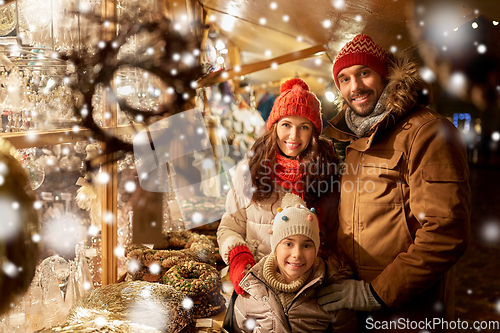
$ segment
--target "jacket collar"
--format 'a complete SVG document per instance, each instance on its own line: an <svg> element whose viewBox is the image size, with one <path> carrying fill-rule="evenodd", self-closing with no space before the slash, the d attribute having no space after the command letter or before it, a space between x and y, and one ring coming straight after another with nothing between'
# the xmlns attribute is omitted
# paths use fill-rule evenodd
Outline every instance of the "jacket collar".
<svg viewBox="0 0 500 333"><path fill-rule="evenodd" d="M387 115L383 118L363 137L368 140L361 140L370 145L380 128L384 132L395 124L413 109L417 105L427 105L431 98L429 89L427 85L419 76L419 68L418 64L407 57L401 57L397 58L393 56L389 59L387 89L389 93L385 107L388 111ZM345 120L346 102L338 115L333 118L329 121L329 126L323 133L340 141L354 141L358 139L356 135L348 128ZM362 143L363 148L368 149Z"/></svg>

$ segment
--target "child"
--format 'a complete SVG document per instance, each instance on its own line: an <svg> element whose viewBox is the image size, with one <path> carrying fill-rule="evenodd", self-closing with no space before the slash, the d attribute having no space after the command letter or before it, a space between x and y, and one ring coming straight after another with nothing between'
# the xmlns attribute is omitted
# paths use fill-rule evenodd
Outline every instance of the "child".
<svg viewBox="0 0 500 333"><path fill-rule="evenodd" d="M337 270L329 265L328 270L324 260L317 256L320 240L318 221L314 213L305 207L305 203L297 196L293 194L285 194L281 204L283 208L279 208L271 232L271 254L265 257L250 270L241 281L239 286L247 293L238 296L234 304L233 315L233 328L235 332L264 332L268 333L281 332L353 332L357 331L357 322L354 311L343 309L332 313L326 312L317 302L315 291L322 284L326 277L336 275L326 271Z"/></svg>

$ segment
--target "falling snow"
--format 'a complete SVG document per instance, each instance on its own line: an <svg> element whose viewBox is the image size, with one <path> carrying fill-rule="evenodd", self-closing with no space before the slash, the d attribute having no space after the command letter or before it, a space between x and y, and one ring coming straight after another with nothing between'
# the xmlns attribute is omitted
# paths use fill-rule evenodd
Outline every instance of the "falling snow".
<svg viewBox="0 0 500 333"><path fill-rule="evenodd" d="M136 183L133 181L127 181L124 185L125 191L129 193L131 193L135 191L137 187Z"/></svg>
<svg viewBox="0 0 500 333"><path fill-rule="evenodd" d="M344 9L346 4L344 0L333 0L332 3L333 6L338 10L342 10Z"/></svg>
<svg viewBox="0 0 500 333"><path fill-rule="evenodd" d="M481 236L483 240L489 243L500 243L500 224L496 221L489 221L482 226L481 231Z"/></svg>
<svg viewBox="0 0 500 333"><path fill-rule="evenodd" d="M18 273L18 269L17 268L14 264L9 261L5 261L2 265L2 271L8 276L12 278L16 277Z"/></svg>
<svg viewBox="0 0 500 333"><path fill-rule="evenodd" d="M125 257L125 248L121 247L122 246L117 246L114 250L114 255L117 257Z"/></svg>
<svg viewBox="0 0 500 333"><path fill-rule="evenodd" d="M128 270L130 273L134 273L136 272L140 269L140 265L138 261L136 260L130 260L128 264Z"/></svg>
<svg viewBox="0 0 500 333"><path fill-rule="evenodd" d="M4 198L0 199L0 212L2 213L2 217L0 220L0 240L7 240L16 235L20 231L21 227L21 216L19 210L15 208L14 202Z"/></svg>
<svg viewBox="0 0 500 333"><path fill-rule="evenodd" d="M181 304L184 309L189 310L193 307L194 303L192 299L188 297L187 297L183 299Z"/></svg>
<svg viewBox="0 0 500 333"><path fill-rule="evenodd" d="M257 325L256 320L253 318L248 318L245 322L245 326L248 330L252 331Z"/></svg>
<svg viewBox="0 0 500 333"><path fill-rule="evenodd" d="M153 274L159 274L161 270L161 266L159 264L155 262L156 263L151 264L149 268L150 273Z"/></svg>
<svg viewBox="0 0 500 333"><path fill-rule="evenodd" d="M108 173L102 172L100 172L97 177L98 182L102 184L106 184L110 181L110 177Z"/></svg>
<svg viewBox="0 0 500 333"><path fill-rule="evenodd" d="M423 80L429 83L430 83L434 82L436 77L433 71L430 69L426 67L422 67L420 70L420 75Z"/></svg>
<svg viewBox="0 0 500 333"><path fill-rule="evenodd" d="M191 220L192 218L193 223L198 224L202 223L203 221L203 215L199 212L194 212L192 215Z"/></svg>

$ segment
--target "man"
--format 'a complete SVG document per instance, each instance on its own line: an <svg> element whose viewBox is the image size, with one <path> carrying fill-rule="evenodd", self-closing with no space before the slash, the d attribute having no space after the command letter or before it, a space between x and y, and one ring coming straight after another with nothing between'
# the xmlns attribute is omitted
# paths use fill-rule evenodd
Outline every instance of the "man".
<svg viewBox="0 0 500 333"><path fill-rule="evenodd" d="M470 191L468 183L468 168L465 146L457 129L443 116L425 107L425 100L430 94L420 77L417 64L407 59L394 59L367 35L358 35L341 49L334 62L333 71L334 80L344 99L344 104L340 113L330 121L325 133L346 146L344 164L342 170L338 239L339 245L350 260L359 280L347 280L341 284L326 286L319 294L319 302L329 311L344 307L368 312L358 313L362 319L361 326L369 329L382 328L396 328L400 332L418 324L410 320L451 320L453 316L453 266L466 250L470 237L469 216ZM436 332L442 327L427 327L417 328ZM389 325L378 319L396 321Z"/></svg>

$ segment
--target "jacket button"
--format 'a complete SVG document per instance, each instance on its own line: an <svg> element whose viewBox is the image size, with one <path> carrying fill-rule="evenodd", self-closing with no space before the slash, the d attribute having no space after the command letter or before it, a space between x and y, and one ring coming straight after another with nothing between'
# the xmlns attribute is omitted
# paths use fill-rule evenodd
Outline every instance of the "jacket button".
<svg viewBox="0 0 500 333"><path fill-rule="evenodd" d="M307 297L307 293L303 293L302 295L303 297Z"/></svg>
<svg viewBox="0 0 500 333"><path fill-rule="evenodd" d="M263 296L262 299L262 301L267 302L268 301L268 297L267 296Z"/></svg>
<svg viewBox="0 0 500 333"><path fill-rule="evenodd" d="M369 144L369 140L367 140L367 144Z"/></svg>
<svg viewBox="0 0 500 333"><path fill-rule="evenodd" d="M244 285L245 287L249 287L249 282L245 282Z"/></svg>

